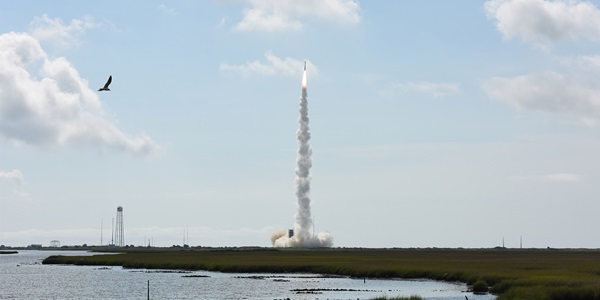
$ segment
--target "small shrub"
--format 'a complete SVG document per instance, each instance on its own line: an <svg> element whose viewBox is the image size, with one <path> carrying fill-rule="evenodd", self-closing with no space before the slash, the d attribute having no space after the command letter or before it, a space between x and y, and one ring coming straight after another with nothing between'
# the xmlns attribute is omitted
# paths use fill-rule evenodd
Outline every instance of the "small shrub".
<svg viewBox="0 0 600 300"><path fill-rule="evenodd" d="M479 279L472 285L472 289L474 293L487 293L488 291L488 283L483 280Z"/></svg>
<svg viewBox="0 0 600 300"><path fill-rule="evenodd" d="M504 280L497 283L490 288L489 292L495 294L502 294L509 290L511 288L515 287L516 285L514 280Z"/></svg>

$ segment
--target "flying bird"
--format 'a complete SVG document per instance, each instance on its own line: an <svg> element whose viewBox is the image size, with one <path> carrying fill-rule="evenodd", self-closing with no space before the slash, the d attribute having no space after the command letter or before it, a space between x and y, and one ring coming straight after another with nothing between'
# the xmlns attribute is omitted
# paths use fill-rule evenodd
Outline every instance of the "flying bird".
<svg viewBox="0 0 600 300"><path fill-rule="evenodd" d="M107 81L103 87L98 90L99 91L110 91L109 86L111 84L112 80L112 76L109 76L108 80Z"/></svg>

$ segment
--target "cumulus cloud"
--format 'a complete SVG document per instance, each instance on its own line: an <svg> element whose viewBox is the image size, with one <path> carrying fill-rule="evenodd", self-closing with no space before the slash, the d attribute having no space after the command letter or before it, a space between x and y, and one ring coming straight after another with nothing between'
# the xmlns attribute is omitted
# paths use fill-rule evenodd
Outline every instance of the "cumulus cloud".
<svg viewBox="0 0 600 300"><path fill-rule="evenodd" d="M510 77L495 77L484 81L482 88L490 98L504 102L521 109L526 109L571 115L590 125L596 124L600 119L600 84L595 80L600 74L600 56L582 56L570 59L558 58L563 64L563 71L545 71ZM498 29L506 39L519 38L528 43L545 48L547 44L562 41L583 40L600 43L600 10L590 2L574 0L489 0L484 5L489 18L496 21Z"/></svg>
<svg viewBox="0 0 600 300"><path fill-rule="evenodd" d="M450 96L456 94L460 92L460 88L457 84L443 83L437 83L427 82L421 81L423 82L413 82L397 83L393 84L387 89L381 92L383 95L391 97L403 93L410 93L408 92L419 93L429 95L436 97L443 97Z"/></svg>
<svg viewBox="0 0 600 300"><path fill-rule="evenodd" d="M131 137L120 131L105 114L97 94L88 87L87 81L81 78L75 68L63 57L50 59L36 38L30 34L10 32L0 35L0 135L14 143L44 146L86 145L101 148L113 148L136 154L147 154L157 150L157 145L145 134Z"/></svg>
<svg viewBox="0 0 600 300"><path fill-rule="evenodd" d="M489 0L484 5L488 18L496 21L498 29L506 39L519 38L526 42L533 44L547 44L547 43L567 40L584 39L595 41L600 41L600 10L590 2L574 0L557 0L553 1L541 0Z"/></svg>
<svg viewBox="0 0 600 300"><path fill-rule="evenodd" d="M258 60L241 65L234 65L223 63L220 66L220 71L225 72L238 73L245 77L249 77L251 75L259 75L266 76L283 75L293 77L297 77L304 66L304 60L300 60L287 57L285 58L280 58L268 52L265 54L266 62L262 62ZM309 61L307 61L307 72L313 76L318 74L318 69Z"/></svg>
<svg viewBox="0 0 600 300"><path fill-rule="evenodd" d="M299 30L303 28L303 20L306 18L315 18L343 25L350 25L360 23L359 8L359 4L354 0L305 0L301 1L291 0L247 0L251 7L243 11L243 20L235 26L235 30L242 31L260 31L269 32Z"/></svg>
<svg viewBox="0 0 600 300"><path fill-rule="evenodd" d="M91 17L85 17L82 19L74 19L68 24L64 24L60 18L51 19L45 14L40 17L35 17L29 26L29 33L40 42L48 42L61 48L67 48L79 45L79 37L88 30L98 26Z"/></svg>

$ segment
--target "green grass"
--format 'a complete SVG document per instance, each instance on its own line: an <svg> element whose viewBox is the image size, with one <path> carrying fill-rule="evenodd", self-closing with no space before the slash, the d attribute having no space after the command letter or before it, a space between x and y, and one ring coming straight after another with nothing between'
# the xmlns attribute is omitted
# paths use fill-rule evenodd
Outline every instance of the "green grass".
<svg viewBox="0 0 600 300"><path fill-rule="evenodd" d="M207 250L179 251L165 250L157 251L130 249L125 254L76 257L50 257L43 263L52 263L86 265L118 265L129 268L203 270L227 272L256 272L279 273L300 272L343 275L352 277L391 278L427 278L436 280L464 282L483 291L483 284L502 299L600 299L600 251L590 250L522 250L490 249L482 250L448 249L286 249L277 250L264 248L249 250Z"/></svg>

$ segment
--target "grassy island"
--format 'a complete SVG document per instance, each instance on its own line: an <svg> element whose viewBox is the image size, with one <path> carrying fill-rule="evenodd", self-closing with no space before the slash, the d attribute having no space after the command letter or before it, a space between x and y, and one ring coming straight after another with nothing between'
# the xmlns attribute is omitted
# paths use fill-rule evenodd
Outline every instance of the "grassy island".
<svg viewBox="0 0 600 300"><path fill-rule="evenodd" d="M247 249L235 248L179 250L130 248L125 250L123 254L88 256L52 256L44 260L43 264L64 264L118 266L131 268L200 270L230 272L296 273L301 272L340 275L363 278L403 278L407 279L424 278L445 281L458 281L466 283L476 292L489 292L499 295L499 299L600 299L600 250L567 250L535 249L521 250L499 249L346 249L339 248L327 249L275 249L267 248Z"/></svg>

